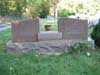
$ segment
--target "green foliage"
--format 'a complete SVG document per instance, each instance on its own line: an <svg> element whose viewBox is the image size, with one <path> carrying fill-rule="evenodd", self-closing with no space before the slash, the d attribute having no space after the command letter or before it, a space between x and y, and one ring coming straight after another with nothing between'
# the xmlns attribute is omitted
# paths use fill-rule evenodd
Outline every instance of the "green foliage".
<svg viewBox="0 0 100 75"><path fill-rule="evenodd" d="M29 16L35 17L39 16L39 13L41 9L39 8L41 3L41 0L27 0L26 3L26 9L29 11L25 12L25 14L28 13L30 13L26 15Z"/></svg>
<svg viewBox="0 0 100 75"><path fill-rule="evenodd" d="M0 0L0 15L3 16L13 15L16 16L22 16L23 14L24 11L25 13L26 2L25 4L26 0Z"/></svg>
<svg viewBox="0 0 100 75"><path fill-rule="evenodd" d="M41 6L40 9L41 7L41 11L39 13L40 18L46 18L49 13L50 5L48 1L43 0L43 1L40 6Z"/></svg>
<svg viewBox="0 0 100 75"><path fill-rule="evenodd" d="M42 18L46 18L47 16L48 14L49 16L49 11L52 6L54 8L54 12L56 11L56 7L58 2L60 1L58 0L42 0L42 1L39 8L40 8L39 16ZM56 14L54 14L54 15L55 15Z"/></svg>
<svg viewBox="0 0 100 75"><path fill-rule="evenodd" d="M62 0L63 2L63 6L60 7L60 9L65 9L72 12L76 13L85 14L94 15L98 9L99 11L100 9L100 1L98 0L81 0L78 2L75 0Z"/></svg>
<svg viewBox="0 0 100 75"><path fill-rule="evenodd" d="M14 3L16 2L9 0L0 0L0 15L3 16L7 15L14 11L15 7L14 9Z"/></svg>
<svg viewBox="0 0 100 75"><path fill-rule="evenodd" d="M39 17L42 18L46 18L49 13L49 9L46 8L45 10L45 7L42 7L42 9L39 13Z"/></svg>
<svg viewBox="0 0 100 75"><path fill-rule="evenodd" d="M42 18L46 18L49 13L50 5L49 0L36 0L38 1L34 0L29 0L31 1L27 1L27 5L31 16L40 16Z"/></svg>
<svg viewBox="0 0 100 75"><path fill-rule="evenodd" d="M11 32L9 28L8 30L1 32L0 33L0 53L2 53L6 52L6 44L10 39L11 41Z"/></svg>
<svg viewBox="0 0 100 75"><path fill-rule="evenodd" d="M30 16L34 17L32 18L39 16L39 12L38 8L34 7L35 8L32 8L30 12Z"/></svg>
<svg viewBox="0 0 100 75"><path fill-rule="evenodd" d="M63 17L68 17L70 15L75 14L69 10L63 9L62 9L58 11L58 16Z"/></svg>
<svg viewBox="0 0 100 75"><path fill-rule="evenodd" d="M29 13L28 16L40 16L42 18L46 18L49 13L50 7L52 7L52 6L57 4L58 0L1 0L0 3L0 15L3 16L7 16L8 15L13 16L11 15L16 16L18 16L19 17L23 16L24 13L26 16L26 13Z"/></svg>
<svg viewBox="0 0 100 75"><path fill-rule="evenodd" d="M23 12L25 12L26 2L26 0L16 0L15 2L15 6L14 15L19 16L19 17L23 15Z"/></svg>
<svg viewBox="0 0 100 75"><path fill-rule="evenodd" d="M30 15L39 16L43 18L45 18L49 13L50 8L53 7L53 12L56 12L57 4L61 1L59 0L0 0L0 14L1 16L12 15L17 16L21 16L26 13L26 9L30 9L28 11L29 14L30 12ZM62 4L64 4L64 8L60 7L63 8L58 11L60 11L59 15L62 16L68 16L69 14L76 13L86 13L93 14L98 10L100 10L100 1L98 0L88 0L84 2L80 1L81 2L74 1L76 0L64 0L66 1ZM67 10L62 10L65 9Z"/></svg>
<svg viewBox="0 0 100 75"><path fill-rule="evenodd" d="M67 46L69 47L66 49L68 53L72 54L76 54L85 53L93 50L93 49L89 44L83 43L76 43L71 46Z"/></svg>
<svg viewBox="0 0 100 75"><path fill-rule="evenodd" d="M96 40L95 41L96 46L100 47L100 21L95 27L93 30L93 32L91 34L92 39Z"/></svg>

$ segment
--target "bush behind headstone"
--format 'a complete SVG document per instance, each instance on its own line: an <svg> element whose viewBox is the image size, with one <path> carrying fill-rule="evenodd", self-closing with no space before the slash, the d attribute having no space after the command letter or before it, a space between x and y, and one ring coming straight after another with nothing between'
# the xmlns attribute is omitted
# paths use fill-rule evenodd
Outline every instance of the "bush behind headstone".
<svg viewBox="0 0 100 75"><path fill-rule="evenodd" d="M96 46L99 47L100 47L100 21L95 27L93 30L93 32L91 34L92 39L96 40L95 41Z"/></svg>

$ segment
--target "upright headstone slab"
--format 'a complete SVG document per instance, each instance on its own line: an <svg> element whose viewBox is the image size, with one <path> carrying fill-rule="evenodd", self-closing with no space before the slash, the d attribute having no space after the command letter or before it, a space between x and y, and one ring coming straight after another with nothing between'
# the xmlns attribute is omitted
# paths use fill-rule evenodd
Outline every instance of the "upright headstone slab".
<svg viewBox="0 0 100 75"><path fill-rule="evenodd" d="M64 22L62 18L58 18L58 31L60 32L64 32Z"/></svg>
<svg viewBox="0 0 100 75"><path fill-rule="evenodd" d="M70 39L73 40L71 39L82 40L87 40L88 36L88 22L89 21L80 19L66 18L59 18L58 21L58 31L61 32L62 32L62 38L65 39Z"/></svg>
<svg viewBox="0 0 100 75"><path fill-rule="evenodd" d="M15 42L33 42L38 40L37 36L39 31L39 19L30 19L26 20L15 22L12 23L12 29L11 27L12 31L12 41Z"/></svg>

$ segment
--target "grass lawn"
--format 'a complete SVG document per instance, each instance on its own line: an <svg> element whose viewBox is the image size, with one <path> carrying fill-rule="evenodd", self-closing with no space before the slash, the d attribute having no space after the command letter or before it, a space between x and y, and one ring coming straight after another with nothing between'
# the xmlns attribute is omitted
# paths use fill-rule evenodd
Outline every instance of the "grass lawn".
<svg viewBox="0 0 100 75"><path fill-rule="evenodd" d="M0 75L100 75L100 52L99 50L93 51L91 52L91 56L89 57L84 54L75 55L69 54L64 54L59 56L51 55L52 56L44 55L37 55L34 53L18 54L9 54L5 53L6 47L6 42L10 40L11 38L11 33L9 28L8 30L7 30L0 32ZM44 23L45 25L45 22L41 23L43 24Z"/></svg>
<svg viewBox="0 0 100 75"><path fill-rule="evenodd" d="M8 30L2 31L0 33L0 53L4 53L6 49L6 47L5 47L7 42L11 39L11 33L9 28Z"/></svg>
<svg viewBox="0 0 100 75"><path fill-rule="evenodd" d="M67 54L58 56L55 56L51 55L53 56L41 55L36 55L31 53L29 54L24 54L18 55L0 54L0 74L3 75L100 75L100 54L98 55L93 54L91 57L87 57L86 55L71 55Z"/></svg>
<svg viewBox="0 0 100 75"><path fill-rule="evenodd" d="M37 55L33 53L21 54L6 54L5 51L5 46L6 42L10 40L11 38L10 30L6 30L2 32L0 32L0 75L100 75L100 52L98 51L92 52L90 57L87 57L85 54L75 55L66 54L58 56L55 56L51 55L53 56L41 55Z"/></svg>

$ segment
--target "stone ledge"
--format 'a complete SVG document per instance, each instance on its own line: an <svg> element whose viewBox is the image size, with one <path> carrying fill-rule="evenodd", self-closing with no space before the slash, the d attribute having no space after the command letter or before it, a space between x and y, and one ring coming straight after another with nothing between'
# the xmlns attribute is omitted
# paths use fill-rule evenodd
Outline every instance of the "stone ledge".
<svg viewBox="0 0 100 75"><path fill-rule="evenodd" d="M60 53L64 53L67 46L69 46L75 43L81 42L82 43L87 43L91 45L91 47L95 48L94 47L94 41L92 40L87 40L89 41L83 40L85 41L77 40L52 40L48 41L44 41L34 42L29 42L17 43L19 42L14 43L11 41L8 42L6 46L7 47L7 51L5 52L10 53L23 53L36 51L37 53L44 54L51 54Z"/></svg>

